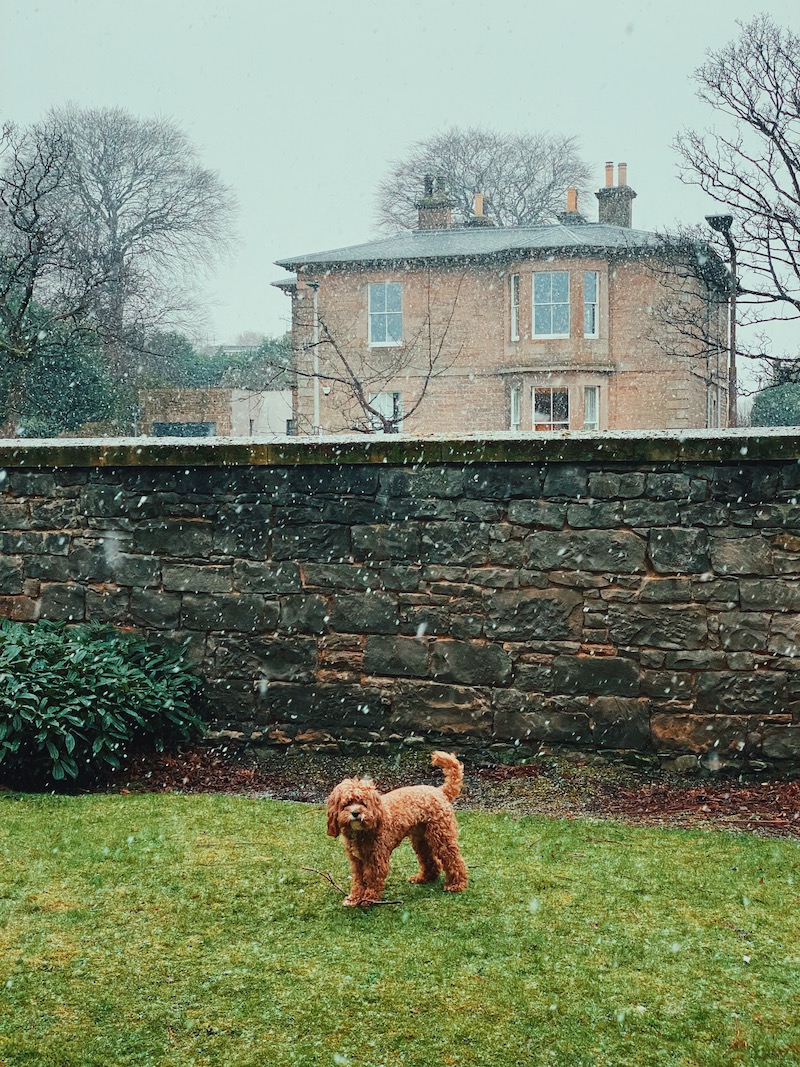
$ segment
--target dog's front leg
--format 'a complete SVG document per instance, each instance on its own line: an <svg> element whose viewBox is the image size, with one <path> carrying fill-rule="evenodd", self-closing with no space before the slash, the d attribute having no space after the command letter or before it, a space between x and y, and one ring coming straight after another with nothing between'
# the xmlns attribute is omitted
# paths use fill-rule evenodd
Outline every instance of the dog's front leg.
<svg viewBox="0 0 800 1067"><path fill-rule="evenodd" d="M372 857L365 862L363 871L364 885L362 896L358 903L364 907L379 902L382 896L389 869L388 859Z"/></svg>
<svg viewBox="0 0 800 1067"><path fill-rule="evenodd" d="M356 856L350 855L351 871L351 885L349 894L342 900L342 906L348 907L353 906L358 906L361 902L366 891L364 871L364 864L362 860Z"/></svg>

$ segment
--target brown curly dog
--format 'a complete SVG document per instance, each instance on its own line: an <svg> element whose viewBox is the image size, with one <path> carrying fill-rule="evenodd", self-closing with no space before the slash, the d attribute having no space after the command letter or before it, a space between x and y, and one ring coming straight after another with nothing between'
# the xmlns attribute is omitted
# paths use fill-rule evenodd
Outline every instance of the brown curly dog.
<svg viewBox="0 0 800 1067"><path fill-rule="evenodd" d="M435 882L443 870L445 875L444 890L461 893L467 886L467 871L458 846L458 827L452 804L460 794L463 781L463 765L453 753L433 752L430 763L443 769L445 782L439 787L422 785L397 789L381 795L370 779L346 779L334 788L327 801L327 833L333 837L341 835L352 870L352 883L349 895L343 901L343 906L368 906L380 901L389 869L390 854L407 836L419 860L420 872L409 879L413 883Z"/></svg>

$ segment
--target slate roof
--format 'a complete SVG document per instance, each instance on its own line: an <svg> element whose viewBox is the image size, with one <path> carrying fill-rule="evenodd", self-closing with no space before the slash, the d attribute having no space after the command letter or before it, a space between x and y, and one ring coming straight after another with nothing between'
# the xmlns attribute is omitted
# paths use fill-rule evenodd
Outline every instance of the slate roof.
<svg viewBox="0 0 800 1067"><path fill-rule="evenodd" d="M569 225L553 224L524 227L458 227L442 230L414 231L356 245L279 260L277 265L293 271L307 268L355 264L389 264L419 260L460 260L508 259L513 255L556 250L572 253L641 253L663 247L664 239L656 234L624 227L595 223Z"/></svg>

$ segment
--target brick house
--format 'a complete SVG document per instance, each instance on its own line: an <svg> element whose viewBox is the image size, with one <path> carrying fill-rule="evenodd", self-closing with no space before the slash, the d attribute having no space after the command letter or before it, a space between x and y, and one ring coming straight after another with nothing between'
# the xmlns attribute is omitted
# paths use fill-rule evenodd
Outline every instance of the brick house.
<svg viewBox="0 0 800 1067"><path fill-rule="evenodd" d="M279 284L292 298L292 336L297 372L294 419L298 433L385 429L416 433L507 430L538 431L706 428L726 425L728 274L712 251L632 228L632 202L637 194L627 185L627 167L606 164L606 186L598 191L599 222L588 222L578 210L576 191L568 189L566 209L557 224L496 228L483 211L482 196L476 196L473 217L454 227L451 201L441 186L429 178L419 205L419 226L415 231L354 246L278 261L296 277ZM694 323L701 321L714 346L700 346L656 311L675 295ZM701 271L689 262L707 264Z"/></svg>

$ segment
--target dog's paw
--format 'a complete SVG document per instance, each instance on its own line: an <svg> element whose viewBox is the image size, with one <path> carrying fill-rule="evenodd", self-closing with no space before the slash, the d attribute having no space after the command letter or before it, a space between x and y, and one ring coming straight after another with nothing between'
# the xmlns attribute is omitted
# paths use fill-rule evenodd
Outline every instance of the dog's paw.
<svg viewBox="0 0 800 1067"><path fill-rule="evenodd" d="M408 880L410 884L430 884L434 882L439 878L438 874L431 877L425 875L419 872L418 874L411 876Z"/></svg>
<svg viewBox="0 0 800 1067"><path fill-rule="evenodd" d="M342 907L356 907L359 905L360 901L349 896L346 896L342 901Z"/></svg>
<svg viewBox="0 0 800 1067"><path fill-rule="evenodd" d="M443 887L444 891L455 893L460 893L466 889L466 883L454 883L450 884L445 884Z"/></svg>

